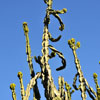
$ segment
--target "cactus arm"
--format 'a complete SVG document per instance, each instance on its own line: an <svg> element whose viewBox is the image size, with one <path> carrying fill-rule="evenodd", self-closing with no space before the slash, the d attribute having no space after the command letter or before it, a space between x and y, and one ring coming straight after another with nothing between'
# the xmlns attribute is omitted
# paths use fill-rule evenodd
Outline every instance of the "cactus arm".
<svg viewBox="0 0 100 100"><path fill-rule="evenodd" d="M89 95L92 100L96 100L94 96L92 95L90 90L86 88L87 91Z"/></svg>
<svg viewBox="0 0 100 100"><path fill-rule="evenodd" d="M89 91L92 92L97 97L96 94L93 89L90 86L85 78L84 78L82 70L81 70L81 65L80 65L80 62L79 60L76 53L76 50L79 48L80 48L80 42L78 42L75 44L75 39L73 38L71 40L68 40L68 43L73 52L73 55L74 55L74 61L75 61L76 69L77 69L77 74L75 75L75 78L74 78L74 84L73 85L75 86L78 74L79 75L79 82L80 82L79 88L81 92L81 97L82 97L82 100L86 100L86 89L88 91L89 94L89 96L92 96L90 94ZM87 89L87 88L89 88ZM76 88L77 89L77 88ZM88 90L89 89L89 90Z"/></svg>
<svg viewBox="0 0 100 100"><path fill-rule="evenodd" d="M68 99L68 100L72 100L71 99L72 92L73 94L75 90L74 89L71 91L70 92L71 88L70 86L66 81L65 83L65 88L67 93Z"/></svg>
<svg viewBox="0 0 100 100"><path fill-rule="evenodd" d="M64 25L61 19L58 14L52 14L56 17L54 18L57 18L60 24L59 30L63 31L64 29Z"/></svg>
<svg viewBox="0 0 100 100"><path fill-rule="evenodd" d="M22 100L24 100L25 92L23 82L23 78L22 80L23 75L22 72L18 72L18 75L17 75L19 79L20 83L21 93Z"/></svg>
<svg viewBox="0 0 100 100"><path fill-rule="evenodd" d="M93 87L92 89L85 78L85 83L91 93L93 93L96 98L97 98L97 94L96 93L93 89Z"/></svg>
<svg viewBox="0 0 100 100"><path fill-rule="evenodd" d="M34 58L36 62L37 63L41 65L42 64L41 61L41 56L36 57L35 55Z"/></svg>
<svg viewBox="0 0 100 100"><path fill-rule="evenodd" d="M48 5L48 1L46 0L43 1Z"/></svg>
<svg viewBox="0 0 100 100"><path fill-rule="evenodd" d="M12 96L13 100L18 100L16 99L15 86L16 86L13 82L11 85L10 83L10 88L12 92Z"/></svg>
<svg viewBox="0 0 100 100"><path fill-rule="evenodd" d="M50 55L49 54L49 59L50 59L56 56L56 53L52 51Z"/></svg>
<svg viewBox="0 0 100 100"><path fill-rule="evenodd" d="M60 35L55 39L52 37L50 32L48 32L49 36L49 40L53 42L56 42L60 40L61 39L61 35Z"/></svg>
<svg viewBox="0 0 100 100"><path fill-rule="evenodd" d="M64 78L63 77L59 77L58 82L59 86L59 90L58 90L60 94L60 96L62 99L63 100L64 98L64 92L65 94L64 85Z"/></svg>
<svg viewBox="0 0 100 100"><path fill-rule="evenodd" d="M29 38L28 34L29 30L28 26L26 22L24 22L23 25L24 34L26 38L26 47L27 61L29 66L31 78L33 78L35 75L35 73L33 69L33 65L32 61L31 50L29 42ZM40 94L38 89L37 82L36 83L33 89L34 93L34 96L38 99L36 100L40 100Z"/></svg>
<svg viewBox="0 0 100 100"><path fill-rule="evenodd" d="M79 90L80 89L80 85L79 85L78 89L76 85L77 77L79 74L77 73L74 78L73 84L73 88L74 86L75 90Z"/></svg>
<svg viewBox="0 0 100 100"><path fill-rule="evenodd" d="M53 51L62 59L62 63L63 65L56 69L58 71L64 69L66 66L66 61L62 53L56 50L53 46L49 45L49 48Z"/></svg>
<svg viewBox="0 0 100 100"><path fill-rule="evenodd" d="M61 19L58 14L63 14L67 12L67 10L68 9L64 8L63 9L59 11L60 10L56 10L50 9L49 13L51 14L56 18L57 18L60 24L59 30L63 31L64 29L64 25Z"/></svg>
<svg viewBox="0 0 100 100"><path fill-rule="evenodd" d="M95 72L93 75L94 81L96 85L97 97L95 97L99 99L97 100L100 100L100 89L98 83L98 79L97 78L98 76Z"/></svg>
<svg viewBox="0 0 100 100"><path fill-rule="evenodd" d="M30 82L27 86L26 91L25 100L29 100L28 99L30 95L30 91L35 85L37 81L37 79L41 77L41 72L38 72L30 81Z"/></svg>

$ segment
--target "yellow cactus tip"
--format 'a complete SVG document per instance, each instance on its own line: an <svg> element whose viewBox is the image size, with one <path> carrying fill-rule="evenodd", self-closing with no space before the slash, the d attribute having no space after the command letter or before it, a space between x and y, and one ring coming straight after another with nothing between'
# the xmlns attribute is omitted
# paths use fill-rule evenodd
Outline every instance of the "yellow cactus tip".
<svg viewBox="0 0 100 100"><path fill-rule="evenodd" d="M15 90L15 88L16 84L12 83L11 85L10 83L10 88L11 90Z"/></svg>
<svg viewBox="0 0 100 100"><path fill-rule="evenodd" d="M99 63L100 65L100 60Z"/></svg>
<svg viewBox="0 0 100 100"><path fill-rule="evenodd" d="M97 78L98 76L95 72L93 75L94 78Z"/></svg>
<svg viewBox="0 0 100 100"><path fill-rule="evenodd" d="M61 24L60 28L59 26L59 30L63 31L64 29L64 24Z"/></svg>
<svg viewBox="0 0 100 100"><path fill-rule="evenodd" d="M79 48L80 48L80 42L77 42L76 46Z"/></svg>
<svg viewBox="0 0 100 100"><path fill-rule="evenodd" d="M63 8L64 13L68 12L67 11L67 9L65 8Z"/></svg>
<svg viewBox="0 0 100 100"><path fill-rule="evenodd" d="M23 25L27 25L27 22L23 22Z"/></svg>
<svg viewBox="0 0 100 100"><path fill-rule="evenodd" d="M23 76L22 72L18 72L18 75L16 75L20 78L24 77Z"/></svg>
<svg viewBox="0 0 100 100"><path fill-rule="evenodd" d="M71 40L72 43L75 43L75 39L73 37Z"/></svg>
<svg viewBox="0 0 100 100"><path fill-rule="evenodd" d="M68 44L71 45L71 40L68 40Z"/></svg>

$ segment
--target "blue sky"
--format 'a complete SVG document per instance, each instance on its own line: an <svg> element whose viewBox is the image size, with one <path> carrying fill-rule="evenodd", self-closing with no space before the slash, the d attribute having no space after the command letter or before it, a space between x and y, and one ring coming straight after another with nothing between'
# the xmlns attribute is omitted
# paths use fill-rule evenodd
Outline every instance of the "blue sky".
<svg viewBox="0 0 100 100"><path fill-rule="evenodd" d="M30 43L32 52L32 56L35 56L42 55L41 52L42 44L41 46L42 41L43 27L43 21L45 14L46 5L44 4L43 0L15 0L17 1L11 0L2 0L0 3L0 57L0 81L1 79L0 86L0 91L1 89L0 96L1 100L5 100L7 99L12 100L11 90L9 89L10 83L14 83L16 84L16 88L17 100L21 100L20 91L20 86L19 81L17 77L17 73L20 71L24 72L23 73L23 78L25 89L30 80L30 75L28 66L27 61L26 62L27 57L25 53L25 38L22 26L23 21L28 22L29 30ZM77 54L79 59L80 59L80 62L84 76L87 80L91 87L95 90L95 86L92 75L93 76L94 71L98 74L98 83L100 83L100 67L99 63L100 57L100 25L100 0L54 0L53 5L53 9L60 10L63 8L67 8L68 12L65 14L60 15L65 25L65 30L62 32L59 31L59 24L58 20L51 16L51 22L49 26L49 30L51 33L53 37L58 37L56 36L62 35L62 37L60 41L56 43L50 43L52 42L49 43L55 47L55 48L63 53L66 59L67 63L66 69L63 70L58 72L57 73L56 68L60 66L61 62L58 56L49 61L52 71L52 75L54 79L54 82L58 88L58 78L59 76L63 76L65 81L66 81L71 85L72 85L74 76L75 75L77 71L75 67L74 60L72 52L67 43L68 40L75 37L76 41L81 41L81 48L77 50ZM41 84L41 80L38 80L39 89L41 94L42 99L40 100L45 100L43 94L44 96L44 90ZM81 92L76 91L72 96L72 100L77 100L75 99L81 100L80 93ZM39 72L40 68L38 64L33 60L33 63L35 72ZM91 100L90 99L87 94L87 100ZM32 94L29 99L32 100Z"/></svg>

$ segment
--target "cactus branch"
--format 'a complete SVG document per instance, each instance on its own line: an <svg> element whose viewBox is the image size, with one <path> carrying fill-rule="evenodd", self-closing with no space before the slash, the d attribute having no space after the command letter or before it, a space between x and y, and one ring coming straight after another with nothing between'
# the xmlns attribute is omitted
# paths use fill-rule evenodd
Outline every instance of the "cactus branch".
<svg viewBox="0 0 100 100"><path fill-rule="evenodd" d="M35 73L33 69L33 66L31 54L31 50L29 42L29 38L28 33L29 31L28 26L26 22L24 22L23 25L24 32L26 39L26 49L27 59L30 71L31 78L33 78L35 75ZM34 93L34 96L38 99L36 100L40 100L40 95L37 85L37 81L33 89Z"/></svg>
<svg viewBox="0 0 100 100"><path fill-rule="evenodd" d="M49 48L53 51L62 59L62 63L63 65L56 69L58 71L64 69L66 66L66 61L62 53L56 50L53 46L49 45Z"/></svg>
<svg viewBox="0 0 100 100"><path fill-rule="evenodd" d="M10 88L12 92L12 96L13 100L18 100L16 99L15 86L16 86L13 82L10 86Z"/></svg>
<svg viewBox="0 0 100 100"><path fill-rule="evenodd" d="M17 75L20 81L20 85L21 91L22 100L24 100L25 92L23 83L23 79L22 78L23 76L22 72L18 72L18 75Z"/></svg>
<svg viewBox="0 0 100 100"><path fill-rule="evenodd" d="M32 89L35 85L37 81L37 79L41 77L41 72L38 72L30 81L30 82L27 86L25 98L25 100L29 100L28 99L30 95L30 89Z"/></svg>
<svg viewBox="0 0 100 100"><path fill-rule="evenodd" d="M77 76L79 75L79 81L80 83L79 88L81 92L81 94L82 100L86 100L86 89L87 91L86 86L87 86L90 91L96 96L96 94L93 90L89 85L87 81L84 77L82 72L80 62L78 58L76 53L76 49L80 48L80 42L77 42L75 45L75 39L73 38L70 40L68 40L68 43L73 52L75 64L76 66L76 68L78 72L77 71L78 74L76 74L74 80L74 85L73 83L74 87L76 87L76 86L75 83L76 85ZM90 94L88 91L89 95L90 95ZM78 88L75 88L75 90L76 89Z"/></svg>
<svg viewBox="0 0 100 100"><path fill-rule="evenodd" d="M51 34L49 33L51 32L48 32L49 36L49 40L53 41L51 42L56 42L60 40L61 39L61 35L56 38L57 39L52 38Z"/></svg>

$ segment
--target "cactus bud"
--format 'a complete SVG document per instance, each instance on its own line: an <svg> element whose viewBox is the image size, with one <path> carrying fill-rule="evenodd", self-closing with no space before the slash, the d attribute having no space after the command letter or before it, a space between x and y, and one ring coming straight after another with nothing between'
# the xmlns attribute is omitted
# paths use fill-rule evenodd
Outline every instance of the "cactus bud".
<svg viewBox="0 0 100 100"><path fill-rule="evenodd" d="M10 88L11 90L15 90L15 86L16 86L13 82L11 85L10 83Z"/></svg>
<svg viewBox="0 0 100 100"><path fill-rule="evenodd" d="M79 49L80 47L80 42L77 42L76 45Z"/></svg>
<svg viewBox="0 0 100 100"><path fill-rule="evenodd" d="M67 11L67 9L65 8L63 8L63 12L66 13Z"/></svg>
<svg viewBox="0 0 100 100"><path fill-rule="evenodd" d="M18 72L18 75L17 75L19 79L21 79L23 75L22 72Z"/></svg>
<svg viewBox="0 0 100 100"><path fill-rule="evenodd" d="M93 75L94 78L97 78L98 76L95 72Z"/></svg>
<svg viewBox="0 0 100 100"><path fill-rule="evenodd" d="M73 37L71 40L72 43L75 43L75 39Z"/></svg>

